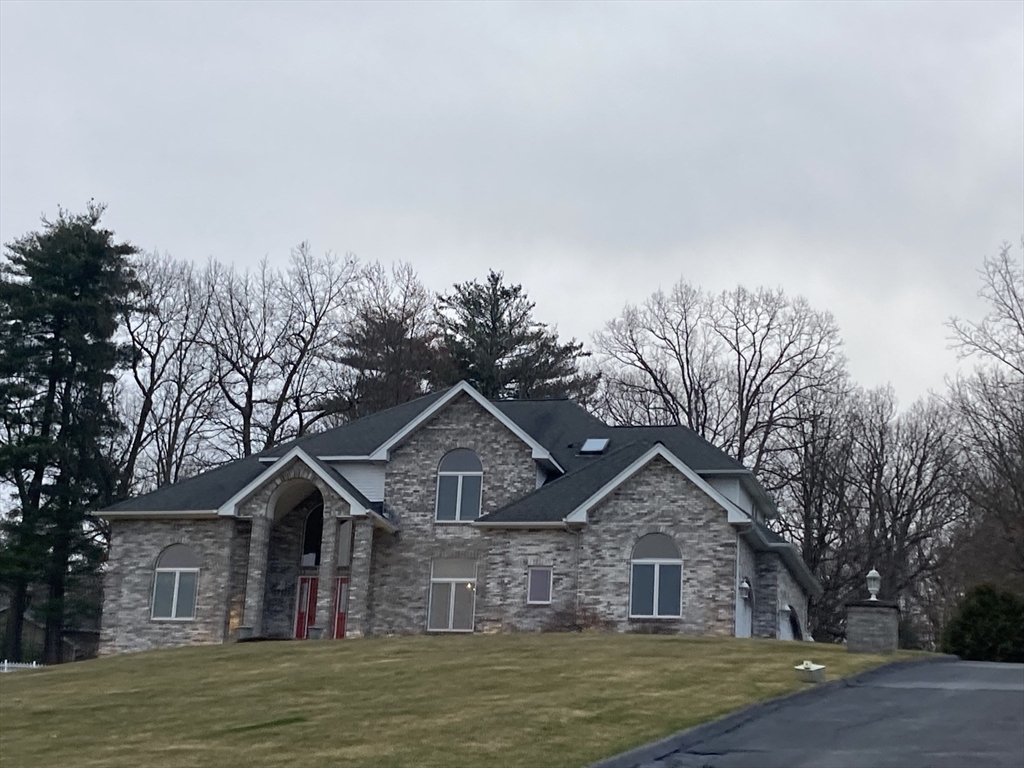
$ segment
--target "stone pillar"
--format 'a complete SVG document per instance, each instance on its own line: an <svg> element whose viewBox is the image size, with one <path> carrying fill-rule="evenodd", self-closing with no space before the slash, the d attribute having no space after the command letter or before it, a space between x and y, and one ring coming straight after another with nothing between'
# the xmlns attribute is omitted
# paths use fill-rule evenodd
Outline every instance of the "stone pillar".
<svg viewBox="0 0 1024 768"><path fill-rule="evenodd" d="M346 637L360 637L366 635L369 629L369 593L372 558L373 524L371 520L363 517L353 519L354 527L354 537L351 560L348 609L346 620Z"/></svg>
<svg viewBox="0 0 1024 768"><path fill-rule="evenodd" d="M898 646L898 634L899 612L898 604L894 602L875 600L864 600L848 603L847 610L846 644L848 652L857 653L887 654L895 652Z"/></svg>
<svg viewBox="0 0 1024 768"><path fill-rule="evenodd" d="M251 629L252 635L259 637L262 633L262 619L264 603L271 519L264 514L253 515L249 546L245 592L243 626Z"/></svg>
<svg viewBox="0 0 1024 768"><path fill-rule="evenodd" d="M325 503L321 546L315 625L323 629L322 638L332 638L335 626L334 588L337 575L338 538L340 522L328 505Z"/></svg>
<svg viewBox="0 0 1024 768"><path fill-rule="evenodd" d="M756 552L755 557L755 577L753 587L753 601L751 623L751 633L753 637L769 638L776 639L779 634L778 603L778 579L781 562L778 554L770 552Z"/></svg>

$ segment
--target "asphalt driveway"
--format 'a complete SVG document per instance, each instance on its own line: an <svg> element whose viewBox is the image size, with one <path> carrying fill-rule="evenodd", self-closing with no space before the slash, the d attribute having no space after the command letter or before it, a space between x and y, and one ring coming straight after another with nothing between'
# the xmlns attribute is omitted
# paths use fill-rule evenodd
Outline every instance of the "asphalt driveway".
<svg viewBox="0 0 1024 768"><path fill-rule="evenodd" d="M852 680L754 707L599 764L604 768L867 768L961 768L965 766L1024 767L1024 664L941 661L896 666L862 674Z"/></svg>

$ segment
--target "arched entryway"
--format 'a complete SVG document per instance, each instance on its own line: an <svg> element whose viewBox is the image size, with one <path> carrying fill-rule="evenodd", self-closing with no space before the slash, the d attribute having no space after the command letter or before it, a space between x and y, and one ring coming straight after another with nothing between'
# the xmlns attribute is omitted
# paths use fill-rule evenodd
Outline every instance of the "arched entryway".
<svg viewBox="0 0 1024 768"><path fill-rule="evenodd" d="M284 481L273 493L268 511L273 518L268 545L264 616L264 634L271 637L286 638L305 638L309 636L309 628L315 626L324 520L324 498L318 487L311 481L301 478Z"/></svg>

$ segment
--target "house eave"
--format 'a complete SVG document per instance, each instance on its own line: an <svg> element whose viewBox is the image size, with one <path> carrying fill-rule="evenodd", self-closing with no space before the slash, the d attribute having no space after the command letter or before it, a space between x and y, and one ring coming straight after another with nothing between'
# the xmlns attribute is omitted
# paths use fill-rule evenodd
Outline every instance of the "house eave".
<svg viewBox="0 0 1024 768"><path fill-rule="evenodd" d="M766 539L758 528L751 524L737 526L742 534L752 536L755 540L760 551L774 552L780 555L793 575L806 590L811 597L818 598L823 594L823 588L804 561L793 543L787 542L773 542Z"/></svg>
<svg viewBox="0 0 1024 768"><path fill-rule="evenodd" d="M89 513L93 516L103 519L214 519L220 516L217 510L152 510L148 511L138 510L100 510Z"/></svg>
<svg viewBox="0 0 1024 768"><path fill-rule="evenodd" d="M499 528L522 529L557 529L570 530L569 521L561 521L476 521L470 524L474 528Z"/></svg>

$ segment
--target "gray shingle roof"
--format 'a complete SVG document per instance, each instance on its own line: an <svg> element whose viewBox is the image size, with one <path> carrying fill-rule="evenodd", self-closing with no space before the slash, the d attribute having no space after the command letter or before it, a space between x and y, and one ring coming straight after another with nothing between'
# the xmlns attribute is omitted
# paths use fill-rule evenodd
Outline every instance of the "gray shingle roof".
<svg viewBox="0 0 1024 768"><path fill-rule="evenodd" d="M543 487L544 494L535 493L501 510L502 519L528 521L530 513L545 521L560 510L559 519L579 503L566 507L588 488L598 488L621 471L618 463L627 455L638 456L659 441L693 470L745 470L742 466L685 427L610 427L567 398L544 400L496 401L495 406L550 452L567 474ZM258 459L280 457L297 445L311 456L366 456L440 399L446 392L440 391L320 433L304 436L258 454L224 465L197 476L114 505L103 511L195 511L216 509L270 466ZM605 454L594 456L581 456L578 449L587 438L610 438ZM363 496L329 465L319 462L332 476L358 499Z"/></svg>
<svg viewBox="0 0 1024 768"><path fill-rule="evenodd" d="M634 442L622 446L601 456L588 459L589 464L566 474L546 484L527 496L481 518L481 523L559 522L652 447L639 442Z"/></svg>
<svg viewBox="0 0 1024 768"><path fill-rule="evenodd" d="M102 511L148 512L212 510L218 508L271 465L259 462L259 458L270 458L282 456L297 445L312 457L327 455L367 455L441 397L445 392L431 394L378 413L355 420L338 427L283 443L259 454L231 462L175 484L164 486L152 492L114 504ZM351 484L332 469L333 476L361 497ZM330 467L320 462L323 467Z"/></svg>

